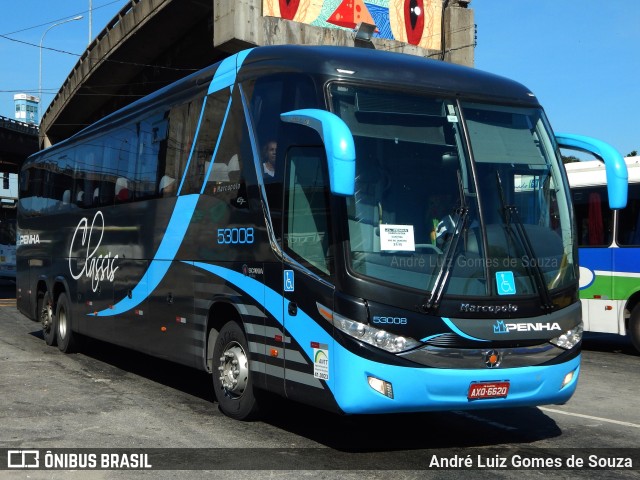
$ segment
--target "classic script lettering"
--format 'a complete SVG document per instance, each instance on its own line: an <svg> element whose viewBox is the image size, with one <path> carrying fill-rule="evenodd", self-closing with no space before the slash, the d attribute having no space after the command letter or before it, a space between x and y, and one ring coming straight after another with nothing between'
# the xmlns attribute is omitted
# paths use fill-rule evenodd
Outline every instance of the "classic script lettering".
<svg viewBox="0 0 640 480"><path fill-rule="evenodd" d="M115 274L119 267L113 265L119 255L112 256L110 252L98 255L104 233L104 216L100 210L94 216L90 228L87 217L83 217L78 224L74 233L71 243L69 253L69 268L71 276L76 280L80 279L83 275L91 279L92 290L95 292L98 288L101 281L105 281L114 282ZM73 252L76 252L78 260L77 267L81 268L79 272L75 272L72 264Z"/></svg>

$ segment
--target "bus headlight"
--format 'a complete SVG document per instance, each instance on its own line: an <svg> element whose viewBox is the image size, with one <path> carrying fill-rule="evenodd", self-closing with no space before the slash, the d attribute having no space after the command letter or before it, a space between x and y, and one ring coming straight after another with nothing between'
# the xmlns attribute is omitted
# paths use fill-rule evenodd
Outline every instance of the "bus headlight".
<svg viewBox="0 0 640 480"><path fill-rule="evenodd" d="M371 326L363 323L352 320L335 313L317 302L317 307L320 314L337 328L348 335L364 342L392 353L397 353L417 347L421 343L413 339L397 335Z"/></svg>
<svg viewBox="0 0 640 480"><path fill-rule="evenodd" d="M583 330L583 324L582 322L572 329L568 330L561 335L550 340L551 343L561 348L568 350L574 347L582 340Z"/></svg>

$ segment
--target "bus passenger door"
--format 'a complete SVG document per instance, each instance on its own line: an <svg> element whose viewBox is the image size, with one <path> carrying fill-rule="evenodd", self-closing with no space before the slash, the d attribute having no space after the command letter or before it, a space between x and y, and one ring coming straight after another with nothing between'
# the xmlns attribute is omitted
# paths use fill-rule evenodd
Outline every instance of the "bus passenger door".
<svg viewBox="0 0 640 480"><path fill-rule="evenodd" d="M325 152L322 147L290 147L285 154L284 194L282 226L282 246L285 254L282 276L283 316L286 338L283 345L285 358L285 389L289 398L301 397L308 401L315 398L315 403L322 403L324 396L318 394L326 388L325 381L330 379L330 353L333 347L328 322L319 316L318 303L333 308L333 298L334 288L331 281L333 270L333 253L329 214L329 186Z"/></svg>

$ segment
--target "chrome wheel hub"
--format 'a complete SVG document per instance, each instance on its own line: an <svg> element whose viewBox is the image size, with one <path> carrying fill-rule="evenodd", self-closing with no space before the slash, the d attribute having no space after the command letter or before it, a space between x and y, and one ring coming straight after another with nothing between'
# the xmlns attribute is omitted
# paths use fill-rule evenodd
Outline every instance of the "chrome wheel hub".
<svg viewBox="0 0 640 480"><path fill-rule="evenodd" d="M241 397L247 387L249 374L248 363L248 358L245 351L239 343L235 342L231 342L226 346L223 354L220 358L220 365L218 369L220 373L220 381L224 389L230 396Z"/></svg>

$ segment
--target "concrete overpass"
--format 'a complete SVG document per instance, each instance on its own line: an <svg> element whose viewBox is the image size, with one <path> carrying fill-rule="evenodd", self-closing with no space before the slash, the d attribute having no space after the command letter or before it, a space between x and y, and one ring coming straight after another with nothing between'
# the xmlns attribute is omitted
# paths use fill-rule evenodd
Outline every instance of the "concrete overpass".
<svg viewBox="0 0 640 480"><path fill-rule="evenodd" d="M323 28L274 16L263 16L263 9L279 0L131 0L92 42L76 64L42 118L40 128L40 146L45 147L67 138L91 123L127 104L175 80L224 58L244 48L260 45L287 44L325 44L354 46L357 42L351 29ZM473 66L474 28L472 10L466 8L470 0L435 0L442 3L441 34L444 51L423 48L408 43L382 38L373 38L369 47L399 51L411 54L441 58L456 63ZM407 0L388 0L393 3L408 4ZM288 0L280 0L280 4L290 9ZM310 0L302 0L294 5L310 4Z"/></svg>
<svg viewBox="0 0 640 480"><path fill-rule="evenodd" d="M22 164L27 157L38 150L38 128L32 125L4 117L0 117L0 172L14 173L18 173Z"/></svg>

